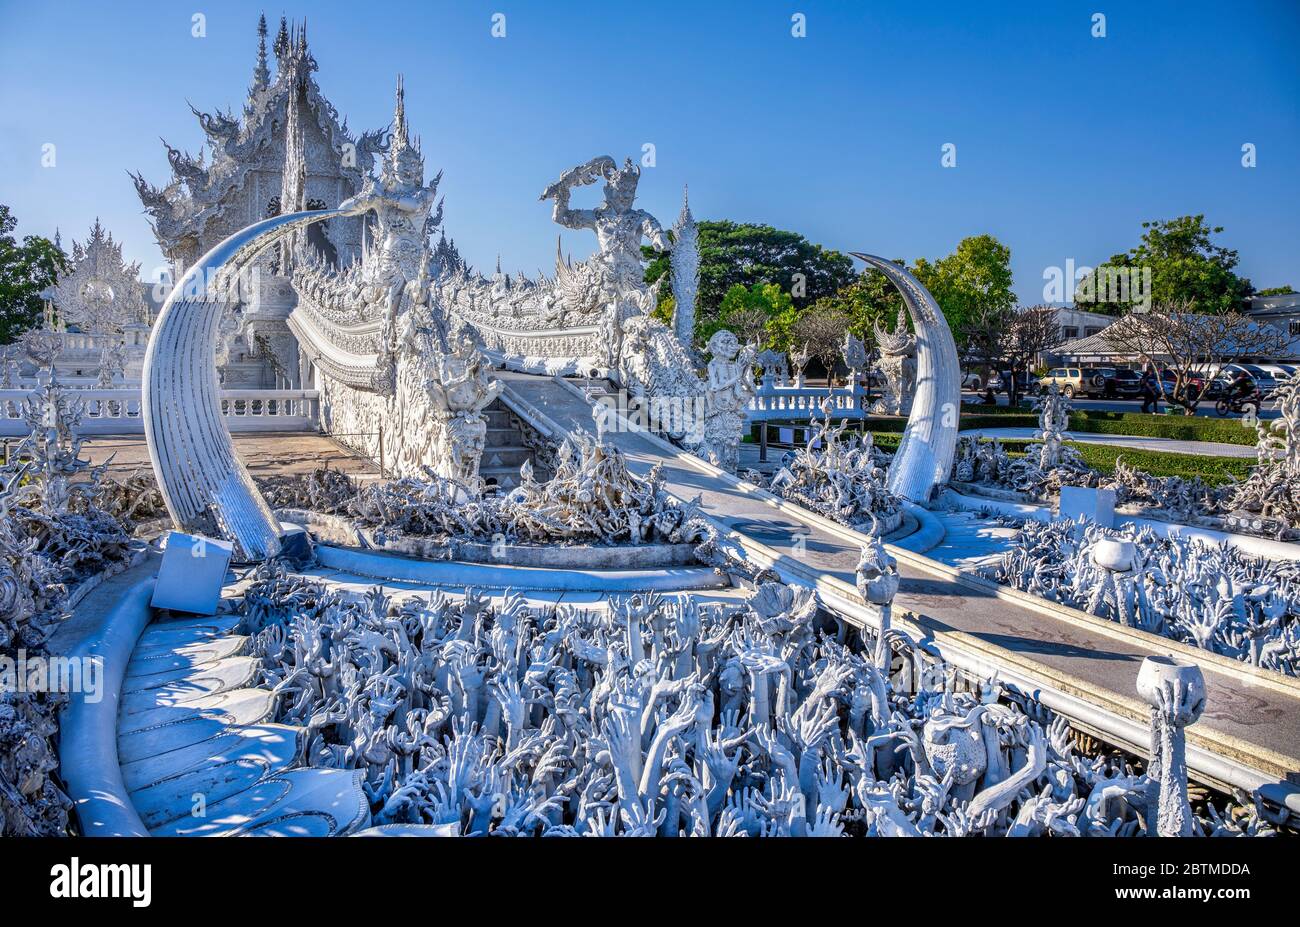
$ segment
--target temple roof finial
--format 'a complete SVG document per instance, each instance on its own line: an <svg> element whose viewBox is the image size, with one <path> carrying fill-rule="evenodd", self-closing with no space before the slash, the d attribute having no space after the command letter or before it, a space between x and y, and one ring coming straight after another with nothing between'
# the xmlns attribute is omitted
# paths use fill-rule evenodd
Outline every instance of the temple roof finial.
<svg viewBox="0 0 1300 927"><path fill-rule="evenodd" d="M267 50L266 45L267 25L264 13L259 18L258 30L258 46L257 63L255 67L252 84L250 86L250 96L264 90L269 84L270 74L267 62Z"/></svg>
<svg viewBox="0 0 1300 927"><path fill-rule="evenodd" d="M290 50L291 46L286 16L282 16L278 33L273 48L273 50L278 60L283 60Z"/></svg>
<svg viewBox="0 0 1300 927"><path fill-rule="evenodd" d="M679 227L694 223L694 219L689 206L688 190L688 186L684 184L683 191L683 199L681 211L679 215L678 222Z"/></svg>
<svg viewBox="0 0 1300 927"><path fill-rule="evenodd" d="M397 76L394 120L392 138L392 143L395 149L403 148L407 146L409 140L405 116L404 101L404 88L403 77L399 72Z"/></svg>

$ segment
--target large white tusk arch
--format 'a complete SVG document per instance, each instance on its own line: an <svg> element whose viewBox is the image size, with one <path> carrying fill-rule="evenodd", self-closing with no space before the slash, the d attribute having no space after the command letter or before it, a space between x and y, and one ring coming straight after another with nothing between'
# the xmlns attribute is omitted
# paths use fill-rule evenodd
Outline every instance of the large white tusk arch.
<svg viewBox="0 0 1300 927"><path fill-rule="evenodd" d="M930 501L935 489L948 481L954 459L959 426L961 371L955 343L943 313L934 298L912 274L892 261L877 256L850 252L857 258L883 273L898 289L911 317L917 341L917 382L909 419L888 474L888 488L898 495L920 505Z"/></svg>
<svg viewBox="0 0 1300 927"><path fill-rule="evenodd" d="M168 511L177 527L187 532L223 537L234 543L236 560L247 562L263 560L280 553L280 527L238 456L221 412L216 357L219 322L227 304L214 289L219 274L226 281L265 249L287 234L310 223L343 214L336 210L293 213L260 221L230 236L201 257L173 288L153 328L144 358L142 415L152 466Z"/></svg>

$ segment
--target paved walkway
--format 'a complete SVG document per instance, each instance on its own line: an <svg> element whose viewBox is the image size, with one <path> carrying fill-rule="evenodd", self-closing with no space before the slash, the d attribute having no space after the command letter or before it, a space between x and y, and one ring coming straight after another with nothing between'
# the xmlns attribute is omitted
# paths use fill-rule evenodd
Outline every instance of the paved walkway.
<svg viewBox="0 0 1300 927"><path fill-rule="evenodd" d="M1255 459L1256 451L1254 446L1183 440L1159 437L1116 435L1069 431L1065 433L1065 440L1074 442L1173 453ZM1018 427L974 429L961 432L962 436L973 435L1004 440L1013 439L1032 439L1037 429Z"/></svg>
<svg viewBox="0 0 1300 927"><path fill-rule="evenodd" d="M279 475L305 474L326 466L354 475L378 475L378 469L370 460L320 433L253 433L232 435L236 451L254 478ZM151 468L147 444L144 435L92 437L83 444L82 457L97 465L112 457L111 474L120 477L139 471L150 472Z"/></svg>
<svg viewBox="0 0 1300 927"><path fill-rule="evenodd" d="M953 634L967 635L1007 651L1010 659L1017 655L1085 682L1090 690L1103 692L1105 704L1114 705L1116 698L1132 703L1136 696L1136 674L1144 657L1164 653L1155 637L1149 645L1114 637L953 581L940 569L925 569L900 560L901 588L894 602L897 609L913 613L915 622L938 639ZM789 510L779 510L761 499L679 458L669 458L657 443L639 433L619 432L610 435L636 473L660 465L669 490L683 500L700 496L705 512L722 525L778 551L794 565L804 565L853 586L859 547ZM1287 771L1300 771L1300 699L1261 685L1247 685L1237 676L1206 668L1208 707L1199 724L1189 730L1189 739L1204 742L1200 735L1210 729L1248 743L1263 753L1281 754ZM562 428L593 431L590 405L549 378L501 373L510 388Z"/></svg>

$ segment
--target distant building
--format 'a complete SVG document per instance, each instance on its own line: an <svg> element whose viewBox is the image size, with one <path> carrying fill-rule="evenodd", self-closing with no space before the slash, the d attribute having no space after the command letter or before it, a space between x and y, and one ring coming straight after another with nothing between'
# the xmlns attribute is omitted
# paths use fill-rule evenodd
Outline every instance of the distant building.
<svg viewBox="0 0 1300 927"><path fill-rule="evenodd" d="M1054 366L1069 361L1061 352L1065 345L1083 338L1089 338L1098 334L1116 320L1114 316L1067 307L1055 309L1055 318L1060 329L1059 334L1061 344L1056 348L1043 353L1038 360L1041 365Z"/></svg>
<svg viewBox="0 0 1300 927"><path fill-rule="evenodd" d="M1300 293L1291 292L1287 294L1251 297L1248 301L1247 315L1259 321L1282 329L1292 338L1300 338Z"/></svg>

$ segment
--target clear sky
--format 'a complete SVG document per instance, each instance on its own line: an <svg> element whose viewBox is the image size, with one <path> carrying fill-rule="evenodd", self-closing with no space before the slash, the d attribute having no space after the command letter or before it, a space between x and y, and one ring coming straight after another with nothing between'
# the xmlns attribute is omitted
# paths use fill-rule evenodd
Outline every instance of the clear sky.
<svg viewBox="0 0 1300 927"><path fill-rule="evenodd" d="M1261 288L1300 281L1300 2L926 2L557 2L315 2L266 9L273 36L280 15L307 17L319 85L355 131L389 122L395 74L404 71L410 124L421 135L429 171L445 170L446 227L472 264L489 269L499 253L506 270L551 268L556 230L537 194L564 169L598 154L639 157L646 142L655 145L657 165L643 172L639 204L669 224L688 182L695 216L771 223L832 247L907 258L943 256L967 235L989 232L1011 247L1017 292L1025 302L1040 302L1045 267L1095 263L1137 244L1141 220L1199 213L1226 229L1220 241L1242 253L1240 270ZM259 3L222 1L73 3L0 0L0 198L19 218L19 232L83 239L98 215L148 276L162 261L126 171L137 168L159 185L170 175L159 137L196 152L204 137L188 106L241 109L254 64ZM580 258L595 247L591 235L565 233L565 247ZM56 167L41 167L42 144L56 143ZM206 15L206 38L191 37L194 12ZM956 145L957 167L941 167L943 144ZM1256 145L1257 167L1241 167L1244 143ZM495 12L506 14L506 37L490 35ZM1106 38L1091 36L1096 11L1106 15ZM806 38L791 36L794 13L806 16Z"/></svg>

